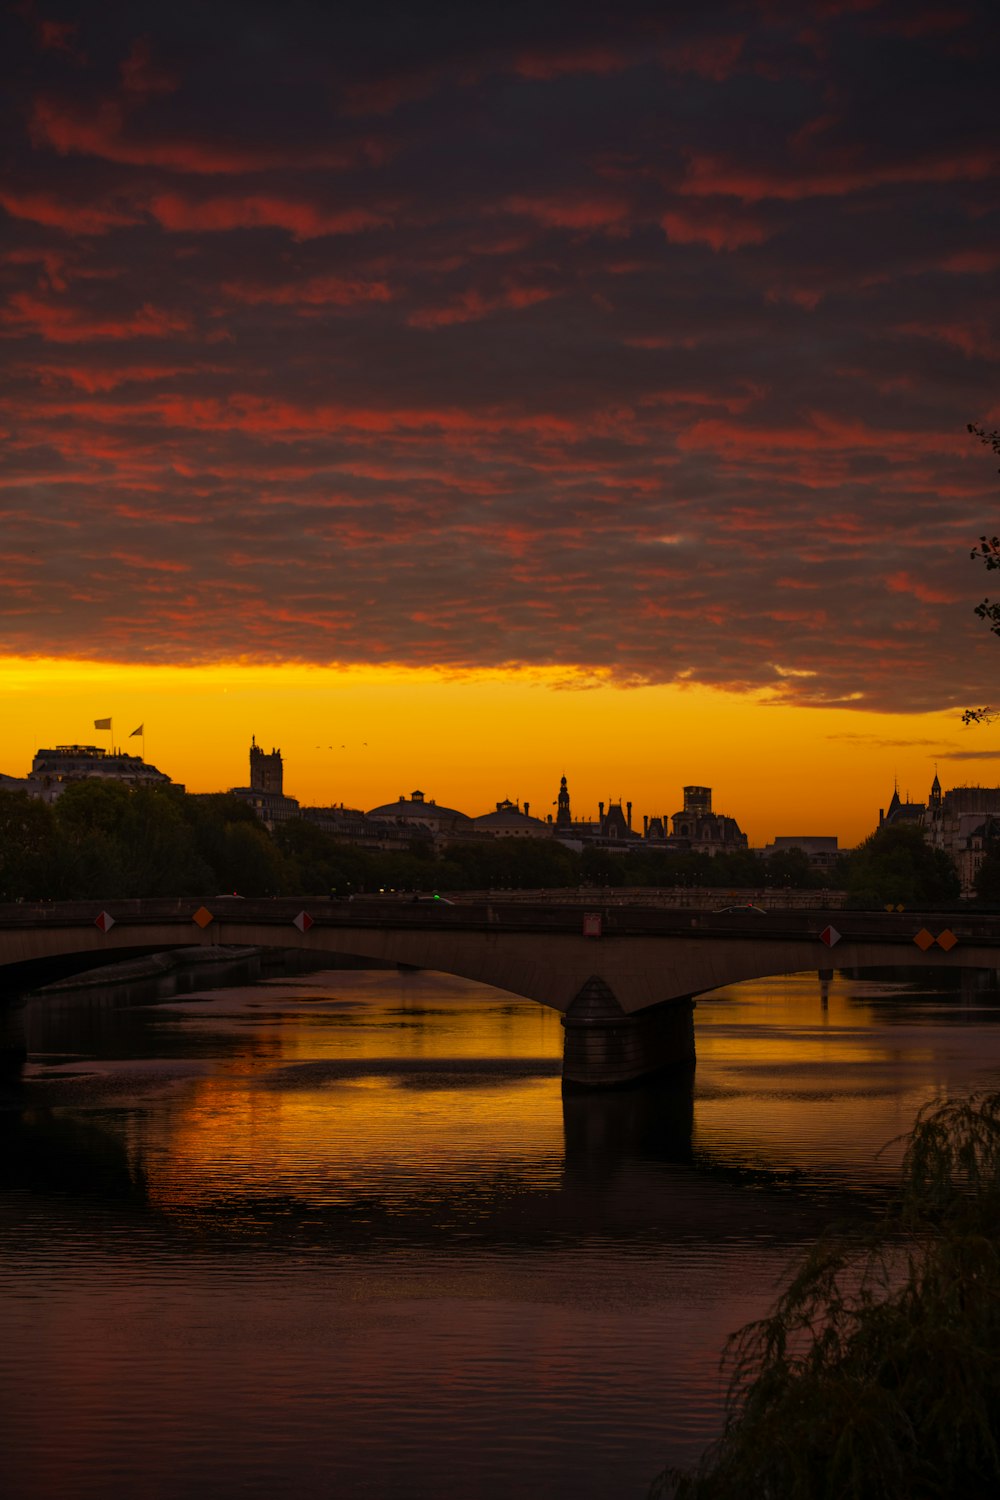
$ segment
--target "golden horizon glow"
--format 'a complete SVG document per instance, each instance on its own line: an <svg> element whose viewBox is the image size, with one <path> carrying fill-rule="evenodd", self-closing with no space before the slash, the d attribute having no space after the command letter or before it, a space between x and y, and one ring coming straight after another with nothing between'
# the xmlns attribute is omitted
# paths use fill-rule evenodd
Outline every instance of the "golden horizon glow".
<svg viewBox="0 0 1000 1500"><path fill-rule="evenodd" d="M807 707L782 700L779 691L740 693L695 684L637 685L587 667L513 667L463 673L449 668L228 661L196 665L121 663L46 657L0 657L0 681L6 704L0 771L22 777L38 748L71 743L109 744L93 720L112 717L116 747L142 754L143 742L131 732L144 724L146 759L195 793L247 785L249 740L283 750L286 792L306 805L343 805L368 809L419 789L439 803L478 816L506 796L529 801L534 816L549 816L562 773L568 776L574 817L597 817L598 801L632 801L634 825L641 830L643 815L671 814L680 807L684 784L710 785L716 810L735 817L756 847L781 834L836 834L847 847L873 830L897 780L901 795L924 801L937 764L944 786L968 783L962 760L986 764L997 755L984 729L965 731L955 710L902 716L843 706Z"/></svg>

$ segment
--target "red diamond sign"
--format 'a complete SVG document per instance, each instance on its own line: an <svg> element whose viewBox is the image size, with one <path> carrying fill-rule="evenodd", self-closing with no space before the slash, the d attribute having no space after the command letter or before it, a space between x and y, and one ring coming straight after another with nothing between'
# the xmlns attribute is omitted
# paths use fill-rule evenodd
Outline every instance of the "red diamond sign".
<svg viewBox="0 0 1000 1500"><path fill-rule="evenodd" d="M944 951L948 952L958 943L958 939L950 929L946 929L937 936L937 943Z"/></svg>
<svg viewBox="0 0 1000 1500"><path fill-rule="evenodd" d="M314 920L306 911L301 911L293 920L293 924L303 933L307 932L314 924Z"/></svg>
<svg viewBox="0 0 1000 1500"><path fill-rule="evenodd" d="M115 919L106 911L102 911L95 920L95 924L102 932L107 933L115 923Z"/></svg>
<svg viewBox="0 0 1000 1500"><path fill-rule="evenodd" d="M204 906L202 906L193 914L192 919L197 925L203 929L207 927L214 919L213 914Z"/></svg>
<svg viewBox="0 0 1000 1500"><path fill-rule="evenodd" d="M840 941L842 936L832 925L828 925L820 935L820 939L827 947L831 948Z"/></svg>

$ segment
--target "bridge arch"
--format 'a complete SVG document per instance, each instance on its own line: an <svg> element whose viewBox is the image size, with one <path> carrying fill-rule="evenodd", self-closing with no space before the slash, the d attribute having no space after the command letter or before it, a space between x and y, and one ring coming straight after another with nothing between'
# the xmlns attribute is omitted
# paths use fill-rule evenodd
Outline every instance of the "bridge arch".
<svg viewBox="0 0 1000 1500"><path fill-rule="evenodd" d="M570 1083L616 1084L666 1065L694 1066L693 997L737 982L823 968L995 968L1000 966L1000 923L996 918L837 912L716 913L608 906L586 913L577 905L461 904L366 900L351 902L247 901L222 897L200 904L192 900L109 902L107 911L87 902L0 908L0 992L35 988L51 979L141 954L197 945L280 947L447 972L534 1000L562 1012L566 1029L564 1076Z"/></svg>

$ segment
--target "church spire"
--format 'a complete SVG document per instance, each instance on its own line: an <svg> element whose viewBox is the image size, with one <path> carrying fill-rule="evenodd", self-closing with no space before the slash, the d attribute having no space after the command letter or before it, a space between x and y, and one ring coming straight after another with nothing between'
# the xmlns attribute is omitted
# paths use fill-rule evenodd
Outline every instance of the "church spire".
<svg viewBox="0 0 1000 1500"><path fill-rule="evenodd" d="M557 802L556 828L569 830L571 822L570 801L566 777L564 773L561 779Z"/></svg>

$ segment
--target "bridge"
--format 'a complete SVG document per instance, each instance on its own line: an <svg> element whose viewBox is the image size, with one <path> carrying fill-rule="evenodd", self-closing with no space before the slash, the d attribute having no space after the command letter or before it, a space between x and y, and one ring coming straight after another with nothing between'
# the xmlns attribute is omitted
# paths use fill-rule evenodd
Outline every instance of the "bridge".
<svg viewBox="0 0 1000 1500"><path fill-rule="evenodd" d="M41 985L117 961L196 944L276 947L358 957L454 974L538 1001L561 1012L565 1031L563 1077L568 1086L611 1087L665 1068L692 1068L695 1060L693 1009L696 995L747 979L836 967L1000 968L1000 918L981 914L789 910L709 912L596 903L592 906L364 898L344 902L298 898L257 900L221 897L0 905L0 1013L6 996L9 1033L12 1001Z"/></svg>

